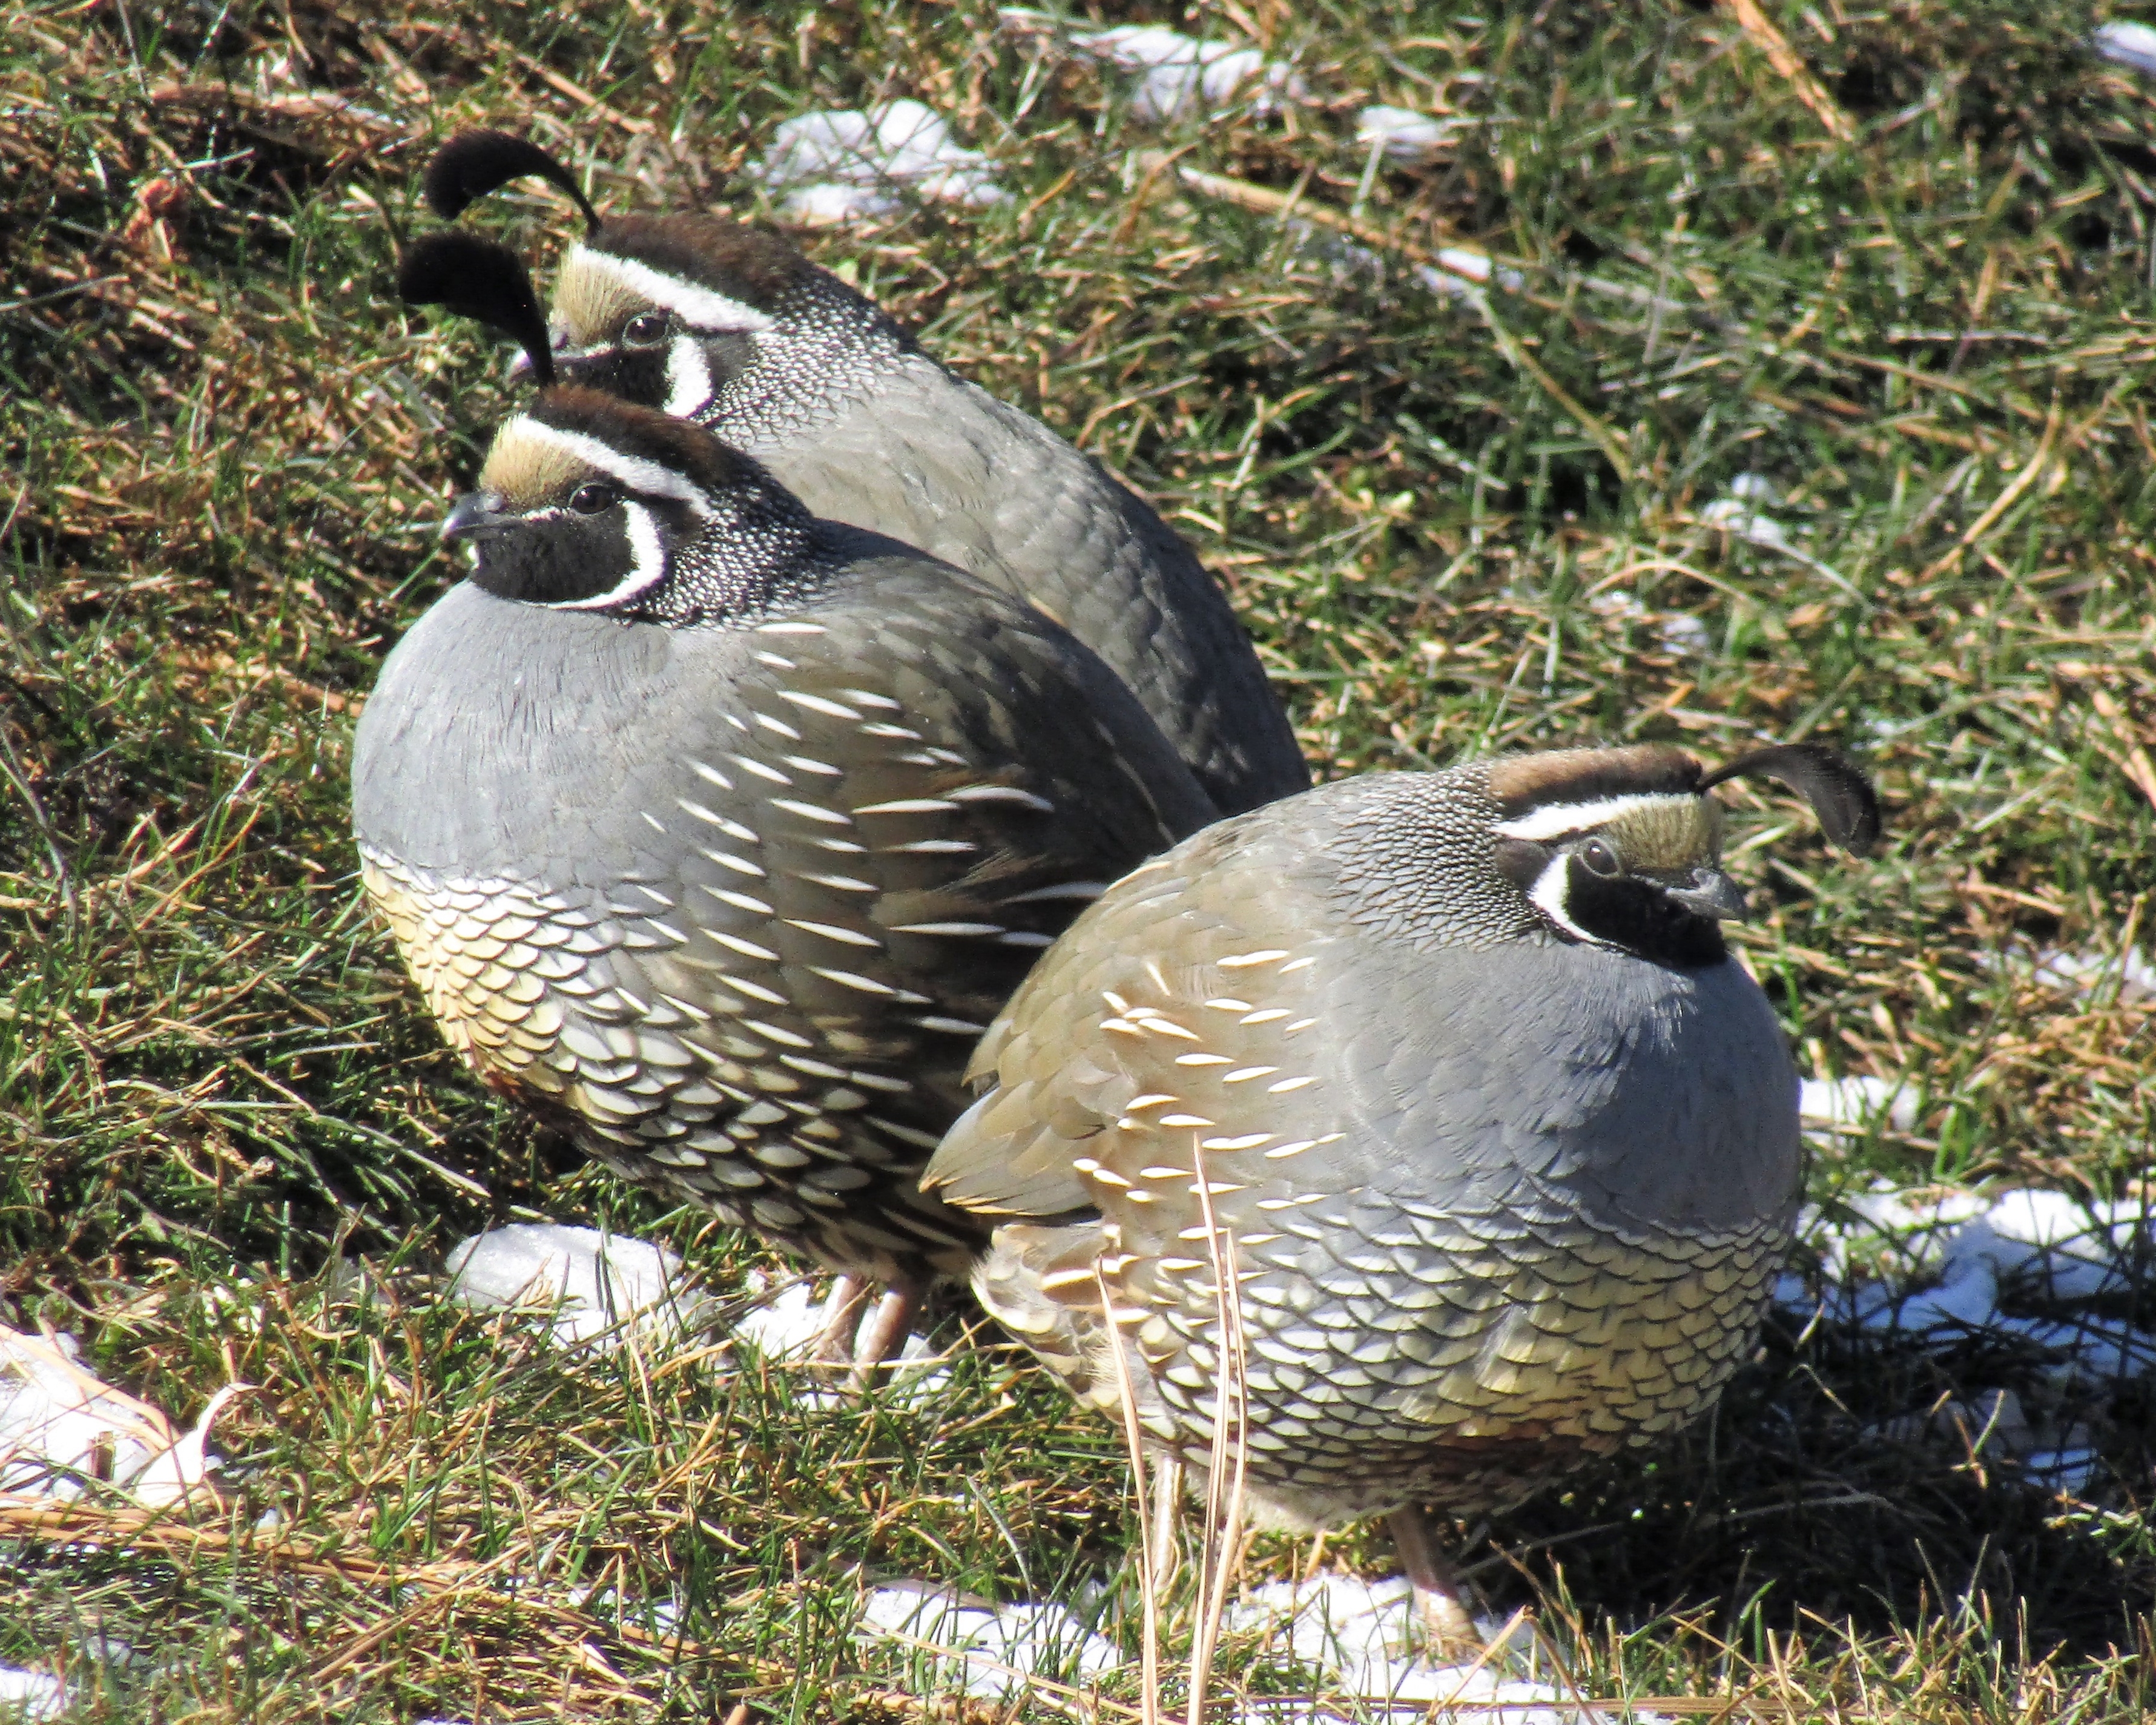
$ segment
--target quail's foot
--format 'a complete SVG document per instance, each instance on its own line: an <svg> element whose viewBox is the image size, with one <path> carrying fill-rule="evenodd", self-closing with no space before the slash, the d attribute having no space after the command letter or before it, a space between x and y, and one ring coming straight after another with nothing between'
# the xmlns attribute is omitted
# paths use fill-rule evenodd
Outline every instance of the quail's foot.
<svg viewBox="0 0 2156 1725"><path fill-rule="evenodd" d="M920 1307L921 1289L913 1282L898 1281L888 1286L868 1308L855 1338L850 1389L857 1394L865 1390L876 1372L895 1360L905 1342L911 1320Z"/></svg>
<svg viewBox="0 0 2156 1725"><path fill-rule="evenodd" d="M1183 1491L1185 1470L1181 1461L1170 1455L1155 1458L1150 1527L1151 1545L1146 1557L1151 1573L1151 1584L1156 1600L1164 1599L1179 1569L1181 1561L1178 1513Z"/></svg>
<svg viewBox="0 0 2156 1725"><path fill-rule="evenodd" d="M1412 1589L1414 1614L1424 1634L1426 1652L1433 1665L1470 1661L1485 1651L1486 1643L1475 1622L1470 1591L1437 1550L1426 1516L1411 1506L1392 1512L1387 1521Z"/></svg>
<svg viewBox="0 0 2156 1725"><path fill-rule="evenodd" d="M844 1273L834 1278L824 1308L823 1322L813 1357L815 1365L829 1369L852 1368L855 1342L872 1286L862 1278Z"/></svg>

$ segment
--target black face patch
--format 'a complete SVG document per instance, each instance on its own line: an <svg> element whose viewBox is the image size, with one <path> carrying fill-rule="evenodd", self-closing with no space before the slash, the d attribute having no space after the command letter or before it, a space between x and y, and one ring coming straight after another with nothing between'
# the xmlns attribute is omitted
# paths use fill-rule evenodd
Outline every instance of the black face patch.
<svg viewBox="0 0 2156 1725"><path fill-rule="evenodd" d="M613 344L580 356L562 357L558 363L565 381L647 408L663 410L670 397L665 349L632 349Z"/></svg>
<svg viewBox="0 0 2156 1725"><path fill-rule="evenodd" d="M1563 904L1565 916L1585 934L1652 963L1677 968L1699 968L1723 961L1727 950L1718 922L1689 910L1651 882L1629 875L1608 877L1594 873L1578 855L1567 856Z"/></svg>
<svg viewBox="0 0 2156 1725"><path fill-rule="evenodd" d="M479 542L474 582L500 598L534 604L557 604L592 598L613 590L629 577L634 565L624 511L618 506L593 516L550 513L522 521L497 537Z"/></svg>

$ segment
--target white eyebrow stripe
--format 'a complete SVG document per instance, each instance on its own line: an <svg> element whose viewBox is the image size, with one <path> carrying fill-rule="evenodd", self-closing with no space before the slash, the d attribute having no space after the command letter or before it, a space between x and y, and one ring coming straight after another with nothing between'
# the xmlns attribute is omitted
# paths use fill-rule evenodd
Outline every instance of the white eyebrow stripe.
<svg viewBox="0 0 2156 1725"><path fill-rule="evenodd" d="M1502 836L1532 841L1543 841L1598 828L1626 814L1654 808L1691 806L1697 799L1693 794L1679 793L1636 793L1583 802L1544 805L1512 820L1499 822L1494 829Z"/></svg>
<svg viewBox="0 0 2156 1725"><path fill-rule="evenodd" d="M640 595L662 583L667 572L666 559L655 519L646 506L625 498L621 506L624 512L626 533L631 556L631 568L623 580L608 592L580 600L553 602L550 608L576 609L605 609Z"/></svg>
<svg viewBox="0 0 2156 1725"><path fill-rule="evenodd" d="M657 463L622 451L589 434L550 425L528 415L521 415L512 424L511 432L550 446L618 480L624 488L646 495L666 497L683 503L701 519L714 513L710 496L685 476Z"/></svg>
<svg viewBox="0 0 2156 1725"><path fill-rule="evenodd" d="M654 305L671 311L700 331L758 332L773 327L774 320L754 308L721 293L660 271L639 262L578 244L565 261L564 270L581 266L609 276Z"/></svg>

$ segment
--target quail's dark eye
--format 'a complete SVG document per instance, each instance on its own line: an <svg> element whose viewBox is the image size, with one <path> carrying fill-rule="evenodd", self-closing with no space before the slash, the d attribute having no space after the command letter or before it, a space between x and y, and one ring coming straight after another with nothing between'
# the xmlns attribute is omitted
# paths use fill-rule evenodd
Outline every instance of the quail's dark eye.
<svg viewBox="0 0 2156 1725"><path fill-rule="evenodd" d="M568 500L569 506L574 512L588 515L601 513L612 507L618 500L619 493L613 486L602 482L588 482L578 487Z"/></svg>
<svg viewBox="0 0 2156 1725"><path fill-rule="evenodd" d="M1613 878L1622 872L1622 865L1614 850L1602 839L1591 839L1584 845L1578 854L1589 869L1596 875Z"/></svg>
<svg viewBox="0 0 2156 1725"><path fill-rule="evenodd" d="M630 319L624 328L622 339L625 346L647 348L662 344L669 335L669 315L662 311L649 311L639 314Z"/></svg>

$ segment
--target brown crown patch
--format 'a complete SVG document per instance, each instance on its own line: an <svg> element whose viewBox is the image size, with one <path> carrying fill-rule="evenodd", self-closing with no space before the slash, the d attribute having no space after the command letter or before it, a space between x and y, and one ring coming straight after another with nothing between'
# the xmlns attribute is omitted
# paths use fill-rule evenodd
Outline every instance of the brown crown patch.
<svg viewBox="0 0 2156 1725"><path fill-rule="evenodd" d="M1507 819L1552 802L1573 803L1640 794L1695 795L1703 771L1699 762L1687 752L1667 745L1649 744L1615 748L1559 751L1507 757L1491 763L1486 778L1490 793Z"/></svg>

